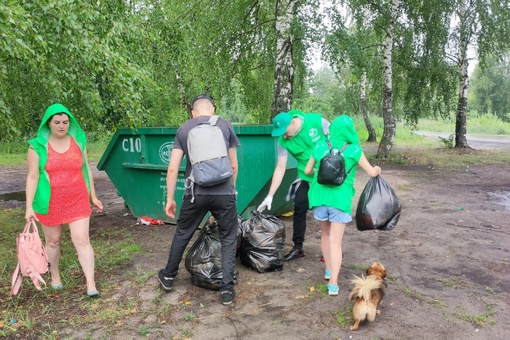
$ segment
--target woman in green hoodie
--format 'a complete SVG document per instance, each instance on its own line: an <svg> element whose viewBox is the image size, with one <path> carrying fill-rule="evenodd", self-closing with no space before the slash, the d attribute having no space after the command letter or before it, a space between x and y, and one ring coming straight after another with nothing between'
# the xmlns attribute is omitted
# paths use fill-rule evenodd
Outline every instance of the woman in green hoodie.
<svg viewBox="0 0 510 340"><path fill-rule="evenodd" d="M354 183L357 163L372 177L378 176L382 169L378 166L373 167L368 161L361 148L352 118L346 115L341 115L332 122L330 128L330 142L333 148L340 150L344 145L349 144L342 153L348 174L344 182L339 186L320 185L317 181L317 171L318 165L323 157L330 152L330 146L325 142L317 143L315 148L305 169L305 173L315 176L309 191L309 203L315 217L321 228L321 247L325 265L325 279L329 280L328 289L328 295L338 295L338 278L342 261L342 241L346 224L352 221L352 201L355 194Z"/></svg>
<svg viewBox="0 0 510 340"><path fill-rule="evenodd" d="M76 120L66 107L61 104L53 104L47 109L39 127L37 137L28 141L29 147L27 158L28 162L28 173L26 185L26 210L25 217L27 222L33 219L40 222L45 236L45 246L50 262L51 284L53 289L62 289L63 287L59 272L60 244L62 237L62 225L68 223L72 241L76 249L87 283L87 296L96 297L99 293L96 288L94 274L94 252L89 239L89 226L91 211L91 203L97 208L99 213L103 208L102 204L96 197L93 181L86 154L86 137Z"/></svg>

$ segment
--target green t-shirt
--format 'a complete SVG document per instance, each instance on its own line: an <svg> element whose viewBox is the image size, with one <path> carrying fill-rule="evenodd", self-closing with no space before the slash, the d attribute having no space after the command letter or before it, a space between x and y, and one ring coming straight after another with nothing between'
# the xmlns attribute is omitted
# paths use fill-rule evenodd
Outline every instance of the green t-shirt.
<svg viewBox="0 0 510 340"><path fill-rule="evenodd" d="M330 186L318 184L317 179L318 168L321 160L329 151L329 147L325 141L319 141L313 151L313 156L315 160L315 175L308 194L310 208L321 206L327 206L335 208L352 215L352 202L355 194L354 183L356 172L356 165L360 160L362 153L362 147L358 144L351 144L342 152L345 162L346 168L346 172L352 168L344 182L341 186ZM332 145L340 150L342 146Z"/></svg>
<svg viewBox="0 0 510 340"><path fill-rule="evenodd" d="M290 139L286 139L282 137L279 138L279 144L291 154L298 162L297 173L298 171L298 177L308 182L312 181L313 177L309 176L304 173L304 170L309 160L316 143L321 140L325 141L326 137L323 132L322 117L320 114L312 113L304 114L303 124L299 134Z"/></svg>

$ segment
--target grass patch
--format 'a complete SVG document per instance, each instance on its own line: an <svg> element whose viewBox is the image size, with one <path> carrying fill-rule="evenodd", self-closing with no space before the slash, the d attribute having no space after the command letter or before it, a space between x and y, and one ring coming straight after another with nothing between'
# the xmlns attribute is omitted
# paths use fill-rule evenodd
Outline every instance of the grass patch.
<svg viewBox="0 0 510 340"><path fill-rule="evenodd" d="M110 141L111 140L101 140L99 141L91 142L87 144L88 159L91 161L98 162L101 158L107 147Z"/></svg>
<svg viewBox="0 0 510 340"><path fill-rule="evenodd" d="M328 291L327 284L319 282L315 283L308 281L305 284L307 292L306 296L309 297L317 296L322 297L326 297L328 293Z"/></svg>
<svg viewBox="0 0 510 340"><path fill-rule="evenodd" d="M501 121L496 115L490 114L469 114L467 120L467 132L470 134L481 134L504 135L510 134L510 123ZM455 133L455 113L446 119L442 120L420 119L417 126L417 130Z"/></svg>
<svg viewBox="0 0 510 340"><path fill-rule="evenodd" d="M193 336L193 334L192 330L184 328L182 329L180 329L181 335L185 338L189 338Z"/></svg>
<svg viewBox="0 0 510 340"><path fill-rule="evenodd" d="M349 268L355 270L366 272L366 270L371 266L365 265L351 264L347 266Z"/></svg>
<svg viewBox="0 0 510 340"><path fill-rule="evenodd" d="M436 279L436 281L441 283L446 287L457 289L462 288L462 286L465 286L465 283L458 278L457 277L453 277L448 280Z"/></svg>
<svg viewBox="0 0 510 340"><path fill-rule="evenodd" d="M183 317L183 320L186 321L193 321L197 318L195 314L191 311L192 312L185 313Z"/></svg>
<svg viewBox="0 0 510 340"><path fill-rule="evenodd" d="M63 240L61 246L61 254L60 271L64 286L63 290L55 291L48 287L42 291L37 291L29 279L24 277L19 295L10 299L11 278L17 263L15 239L24 226L24 211L20 209L0 209L0 261L2 265L0 275L0 303L4 306L1 318L0 337L40 338L49 339L63 338L56 330L62 325L75 328L87 324L116 323L136 311L138 300L121 301L105 298L93 300L86 297L85 279L72 244L68 227L63 227ZM105 297L112 295L122 283L113 273L126 266L134 254L142 252L142 245L137 243L128 230L115 227L105 227L91 233L91 240L96 256L96 278L99 289ZM45 274L43 278L50 284L49 274ZM41 237L44 241L44 236L40 230ZM143 277L142 282L148 280Z"/></svg>
<svg viewBox="0 0 510 340"><path fill-rule="evenodd" d="M375 153L367 153L367 158L373 163L381 166L388 165L412 166L427 167L431 170L446 171L469 171L469 167L476 166L506 164L510 163L510 153L506 149L498 150L445 149L443 148L429 148L427 149L412 149L392 152L387 159L375 159Z"/></svg>
<svg viewBox="0 0 510 340"><path fill-rule="evenodd" d="M316 291L323 293L323 294L327 294L328 292L327 284L322 283L318 283L316 286Z"/></svg>
<svg viewBox="0 0 510 340"><path fill-rule="evenodd" d="M482 314L474 315L470 315L466 313L455 311L454 310L453 315L459 319L469 322L478 327L486 327L490 325L494 325L496 323L495 318L495 312L492 304L486 302L486 312ZM464 309L460 305L459 308Z"/></svg>
<svg viewBox="0 0 510 340"><path fill-rule="evenodd" d="M352 306L348 305L350 306L345 306L344 309L340 310L335 314L336 320L337 325L341 328L344 328L348 325L354 320L352 314L353 316L353 311Z"/></svg>
<svg viewBox="0 0 510 340"><path fill-rule="evenodd" d="M404 294L405 294L412 298L416 301L425 302L429 304L439 308L443 308L448 307L448 304L436 298L432 297L431 298L423 296L423 295L417 292L415 292L407 288L403 289Z"/></svg>
<svg viewBox="0 0 510 340"><path fill-rule="evenodd" d="M394 284L396 284L398 280L399 276L397 275L389 275L388 278L389 283Z"/></svg>
<svg viewBox="0 0 510 340"><path fill-rule="evenodd" d="M142 336L149 336L150 334L150 328L146 326L142 326L138 328L138 334Z"/></svg>

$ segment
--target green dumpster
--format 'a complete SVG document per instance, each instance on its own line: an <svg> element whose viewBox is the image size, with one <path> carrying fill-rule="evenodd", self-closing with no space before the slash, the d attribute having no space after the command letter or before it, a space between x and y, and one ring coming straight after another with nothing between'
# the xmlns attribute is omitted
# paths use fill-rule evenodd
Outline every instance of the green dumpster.
<svg viewBox="0 0 510 340"><path fill-rule="evenodd" d="M185 160L181 163L175 197L177 205L176 219L172 219L166 216L164 209L166 204L166 173L175 135L178 128L163 127L156 128L120 129L116 132L97 166L98 169L106 172L127 206L136 217L145 216L172 223L176 222L182 202L185 178ZM251 212L262 202L269 189L273 172L277 161L277 138L271 137L272 125L258 125L254 126L233 126L242 145L237 148L239 168L236 186L238 193L238 212L241 216L249 217ZM297 161L289 155L286 174L273 200L272 209L268 213L274 215L280 215L293 210L293 202L285 200L288 188L297 176Z"/></svg>

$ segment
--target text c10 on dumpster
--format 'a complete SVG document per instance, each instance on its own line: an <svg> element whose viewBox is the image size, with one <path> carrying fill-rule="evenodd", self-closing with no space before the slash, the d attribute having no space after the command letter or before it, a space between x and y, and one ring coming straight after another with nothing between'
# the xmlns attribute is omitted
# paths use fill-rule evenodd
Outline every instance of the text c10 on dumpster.
<svg viewBox="0 0 510 340"><path fill-rule="evenodd" d="M135 138L131 137L130 138L124 139L122 141L122 148L124 152L141 152L142 148L141 143L141 139L138 137Z"/></svg>

